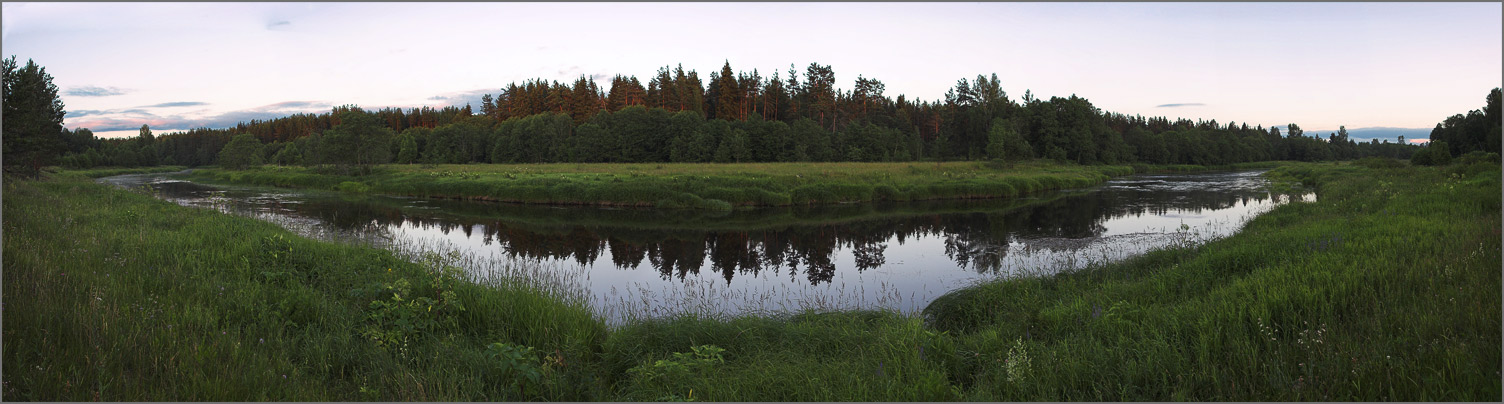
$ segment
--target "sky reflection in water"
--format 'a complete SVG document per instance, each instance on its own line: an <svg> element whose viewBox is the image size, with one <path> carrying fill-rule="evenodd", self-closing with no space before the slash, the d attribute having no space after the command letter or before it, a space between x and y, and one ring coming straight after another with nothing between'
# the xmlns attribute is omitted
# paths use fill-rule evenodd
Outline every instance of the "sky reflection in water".
<svg viewBox="0 0 1504 404"><path fill-rule="evenodd" d="M355 197L331 193L199 185L155 175L118 176L101 180L130 188L149 186L157 196L188 206L208 207L275 220L310 236L383 245L393 242L448 246L476 256L512 262L523 261L577 274L575 283L588 289L597 310L608 318L636 315L663 315L686 311L724 314L780 312L805 308L887 308L913 313L944 293L975 282L1004 277L1052 273L1120 259L1170 245L1198 242L1230 235L1252 217L1293 197L1268 193L1258 172L1126 176L1089 189L1037 194L1033 197L1003 200L880 203L743 210L728 213L524 205L389 197ZM1294 199L1315 200L1311 193Z"/></svg>

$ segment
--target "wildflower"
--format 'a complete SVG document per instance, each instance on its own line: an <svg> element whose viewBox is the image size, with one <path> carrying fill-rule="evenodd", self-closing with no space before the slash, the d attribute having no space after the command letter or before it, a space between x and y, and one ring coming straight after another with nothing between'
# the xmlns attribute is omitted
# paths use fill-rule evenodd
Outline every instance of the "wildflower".
<svg viewBox="0 0 1504 404"><path fill-rule="evenodd" d="M264 338L260 338L259 341L259 343L265 343Z"/></svg>

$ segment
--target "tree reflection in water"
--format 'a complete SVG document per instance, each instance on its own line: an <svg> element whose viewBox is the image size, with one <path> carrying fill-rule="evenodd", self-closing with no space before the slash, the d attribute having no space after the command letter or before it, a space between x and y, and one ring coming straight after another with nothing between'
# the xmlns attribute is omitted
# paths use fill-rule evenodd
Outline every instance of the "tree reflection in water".
<svg viewBox="0 0 1504 404"><path fill-rule="evenodd" d="M185 182L158 183L153 188L165 197L187 199L214 196L292 215L311 217L352 232L372 232L404 226L441 231L445 235L458 231L513 258L568 261L591 267L606 252L617 269L653 268L663 280L684 279L709 267L729 284L738 276L772 271L816 285L831 282L838 270L838 252L850 251L853 271L861 272L885 266L890 240L901 244L918 236L943 239L944 254L958 266L984 274L1000 272L1011 250L1023 246L1054 251L1070 251L1091 243L1062 241L1100 238L1110 231L1102 223L1113 218L1161 216L1173 211L1192 215L1271 199L1252 173L1165 176L1142 176L1113 181L1089 192L1048 193L1031 199L889 203L807 207L763 208L727 213L523 205L400 198L278 194L252 190L224 191ZM1161 218L1164 229L1179 225Z"/></svg>

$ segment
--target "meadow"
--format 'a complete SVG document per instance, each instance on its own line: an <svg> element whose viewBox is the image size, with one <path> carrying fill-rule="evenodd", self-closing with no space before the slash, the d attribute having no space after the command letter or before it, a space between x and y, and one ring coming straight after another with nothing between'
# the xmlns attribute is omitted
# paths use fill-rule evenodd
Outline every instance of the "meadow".
<svg viewBox="0 0 1504 404"><path fill-rule="evenodd" d="M409 196L546 204L602 205L729 210L736 206L781 206L880 201L897 201L1012 197L1038 191L1085 187L1100 183L1113 176L1132 174L1132 166L1086 166L1036 162L1008 166L987 162L947 162L943 163L759 163L567 164L383 165L367 176L347 176L316 168L265 166L246 170L196 169L190 178L203 182L316 189Z"/></svg>
<svg viewBox="0 0 1504 404"><path fill-rule="evenodd" d="M263 221L174 205L143 193L115 189L66 171L40 181L4 181L4 400L427 401L599 400L606 401L1130 401L1209 400L1304 401L1497 401L1501 399L1500 165L1468 161L1442 167L1415 167L1394 161L1361 161L1356 163L1286 164L1267 173L1281 188L1315 190L1319 200L1286 204L1252 220L1235 236L1066 273L980 284L950 293L914 316L882 311L804 312L762 317L642 319L609 328L583 305L579 291L530 276L527 268L513 268L510 276L478 277L459 272L449 255L317 242ZM433 177L439 167L477 185L512 176L606 182L682 178L716 166L622 165L598 177L574 178L582 168L564 165L387 167L368 192ZM882 179L899 191L935 174L905 174L934 164L864 166L843 178ZM241 178L292 178L308 187L340 186L295 170L262 169L240 172ZM761 181L796 190L811 168L771 166ZM1096 167L1062 167L1064 175L1106 175ZM939 170L957 175L980 163L944 163ZM751 182L760 177L732 172L704 172Z"/></svg>

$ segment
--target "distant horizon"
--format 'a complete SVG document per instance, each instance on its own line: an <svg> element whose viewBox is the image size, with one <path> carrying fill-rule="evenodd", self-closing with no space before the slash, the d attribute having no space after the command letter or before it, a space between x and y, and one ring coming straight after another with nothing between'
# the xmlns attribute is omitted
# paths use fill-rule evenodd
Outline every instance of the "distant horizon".
<svg viewBox="0 0 1504 404"><path fill-rule="evenodd" d="M1449 116L1480 108L1488 91L1502 85L1501 3L796 3L677 3L627 4L557 3L3 3L3 56L34 60L52 74L67 109L66 128L87 127L101 137L133 136L143 123L162 133L326 111L350 103L366 109L480 105L481 94L498 94L506 84L536 79L570 82L584 75L608 90L612 75L635 76L645 84L658 67L682 65L704 79L728 61L734 71L785 75L791 64L801 73L811 62L833 67L837 88L849 90L858 75L884 81L887 97L936 102L959 80L996 73L1010 100L1019 100L1027 89L1038 98L1081 96L1101 110L1130 115L1279 126L1294 122L1324 136L1338 127L1427 131ZM569 15L571 24L555 24L540 15ZM755 38L737 41L747 31L726 26L761 28Z"/></svg>
<svg viewBox="0 0 1504 404"><path fill-rule="evenodd" d="M1435 128L1406 128L1376 127L1374 128L1351 128L1347 129L1350 138L1356 141L1366 142L1370 139L1377 139L1381 142L1398 143L1396 136L1387 136L1367 135L1362 132L1375 130L1398 131L1413 131L1416 135L1405 135L1407 143L1417 144L1429 142L1429 134ZM139 127L134 129L103 132L90 130L97 138L127 138L139 135ZM1340 129L1302 129L1306 136L1326 139L1328 134L1335 133ZM150 128L154 136L158 136L171 133L180 133L199 128L178 129L166 128ZM1288 135L1286 125L1277 125L1283 135ZM371 110L371 108L362 107L362 109ZM213 129L226 129L224 128L209 128ZM1266 130L1270 127L1265 125Z"/></svg>

